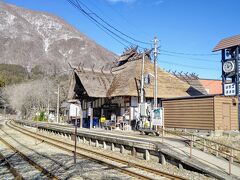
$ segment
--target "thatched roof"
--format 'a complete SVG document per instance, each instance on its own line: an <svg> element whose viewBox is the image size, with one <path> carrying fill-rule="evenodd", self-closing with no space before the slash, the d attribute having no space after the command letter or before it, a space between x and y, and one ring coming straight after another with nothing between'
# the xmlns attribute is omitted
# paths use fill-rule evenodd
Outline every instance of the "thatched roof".
<svg viewBox="0 0 240 180"><path fill-rule="evenodd" d="M81 82L81 83L86 91L87 95L90 97L106 97L108 90L110 87L112 83L114 77L113 74L108 73L108 74L101 73L97 72L87 71L83 72L79 71L75 71L76 75L77 75Z"/></svg>
<svg viewBox="0 0 240 180"><path fill-rule="evenodd" d="M140 86L141 72L141 68L142 64L141 59L139 59L134 61L130 61L121 66L126 68L123 69L115 75L113 82L109 90L108 95L111 96L138 96L139 94L138 90ZM164 98L184 96L188 96L188 95L187 91L190 86L186 83L183 82L174 76L159 68L158 69L157 73L158 75L158 98ZM154 79L152 76L150 79L151 83L144 88L146 97L153 97L154 85ZM145 62L144 74L148 74L149 73L154 74L154 64L148 59L146 59Z"/></svg>
<svg viewBox="0 0 240 180"><path fill-rule="evenodd" d="M91 70L83 71L75 70L75 80L72 80L71 85L76 87L70 87L70 91L74 90L76 93L78 86L83 86L86 92L89 97L103 97L126 96L139 96L139 89L140 87L142 56L138 54L133 56L136 58L126 61L126 63L112 69L108 72L95 72ZM158 98L168 98L184 96L190 96L187 92L190 86L173 75L159 68L158 69ZM154 74L154 64L150 60L146 54L145 67L144 72L145 74L149 73ZM153 97L154 80L151 76L151 83L145 87L145 97ZM69 93L71 99L73 96L73 94Z"/></svg>

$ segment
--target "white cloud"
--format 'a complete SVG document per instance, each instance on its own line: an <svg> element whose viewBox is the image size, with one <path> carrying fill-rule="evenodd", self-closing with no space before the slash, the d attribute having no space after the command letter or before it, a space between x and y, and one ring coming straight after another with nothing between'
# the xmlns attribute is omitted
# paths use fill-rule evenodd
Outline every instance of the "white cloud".
<svg viewBox="0 0 240 180"><path fill-rule="evenodd" d="M118 2L127 3L131 3L137 0L106 0L112 3L120 3Z"/></svg>

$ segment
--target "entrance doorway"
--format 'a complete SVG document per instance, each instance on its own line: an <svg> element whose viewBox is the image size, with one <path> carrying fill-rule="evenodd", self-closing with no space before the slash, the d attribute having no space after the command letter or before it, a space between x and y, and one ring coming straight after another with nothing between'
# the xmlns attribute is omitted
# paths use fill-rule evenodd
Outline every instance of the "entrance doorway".
<svg viewBox="0 0 240 180"><path fill-rule="evenodd" d="M228 103L223 103L222 106L222 124L223 130L231 130L231 118L230 116L231 112L230 114L231 109L230 108L230 104Z"/></svg>

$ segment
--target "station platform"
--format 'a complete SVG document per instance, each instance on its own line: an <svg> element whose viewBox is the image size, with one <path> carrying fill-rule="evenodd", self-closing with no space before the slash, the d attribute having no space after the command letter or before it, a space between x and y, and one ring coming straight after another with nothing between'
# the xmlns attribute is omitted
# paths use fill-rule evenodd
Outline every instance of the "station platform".
<svg viewBox="0 0 240 180"><path fill-rule="evenodd" d="M127 141L147 143L151 143L157 145L159 145L160 149L172 156L180 160L186 164L197 169L201 170L206 169L207 172L211 172L208 174L214 174L217 179L240 179L240 164L234 163L236 162L231 163L231 176L229 176L229 161L226 159L212 155L202 151L195 148L192 149L192 158L190 158L190 149L189 145L185 140L178 136L171 135L167 136L165 135L163 140L161 136L148 135L142 134L138 131L106 130L98 128L93 128L89 129L83 128L77 128L78 133L83 134L94 137L102 137L106 139L115 139L123 141ZM47 126L51 126L55 128L61 130L65 129L69 129L69 131L74 132L74 127L71 125L64 125L48 123L41 123Z"/></svg>
<svg viewBox="0 0 240 180"><path fill-rule="evenodd" d="M152 142L156 143L156 142L165 144L173 150L183 155L184 156L189 156L190 152L190 150L189 146L181 137L175 136L166 136L165 134L163 141L161 136L146 135L142 134L141 135L139 131L131 131L113 130L111 131L97 128L87 129L81 128L83 129L78 129L78 131L97 134L106 135L113 137L115 136L119 138L120 137L134 139L139 141L140 140L148 142ZM193 148L192 151L192 156L204 164L205 164L211 167L228 174L229 170L229 161L220 157L215 156L202 151L195 148ZM232 163L231 168L231 174L240 179L240 164L234 163Z"/></svg>

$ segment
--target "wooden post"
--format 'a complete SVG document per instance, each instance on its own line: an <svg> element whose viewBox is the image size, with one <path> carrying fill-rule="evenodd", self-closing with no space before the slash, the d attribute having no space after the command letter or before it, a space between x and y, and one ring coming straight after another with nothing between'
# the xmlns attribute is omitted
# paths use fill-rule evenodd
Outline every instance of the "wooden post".
<svg viewBox="0 0 240 180"><path fill-rule="evenodd" d="M230 151L229 160L229 175L231 175L231 153Z"/></svg>
<svg viewBox="0 0 240 180"><path fill-rule="evenodd" d="M231 159L231 163L233 163L233 149L230 150Z"/></svg>
<svg viewBox="0 0 240 180"><path fill-rule="evenodd" d="M216 155L218 158L219 155L219 151L218 153L219 147L219 145L217 143L215 148L216 150Z"/></svg>
<svg viewBox="0 0 240 180"><path fill-rule="evenodd" d="M204 138L204 142L202 143L204 143L203 147L203 151L206 152L207 151L206 144L206 140Z"/></svg>
<svg viewBox="0 0 240 180"><path fill-rule="evenodd" d="M193 136L191 134L190 145L190 158L192 158L192 154L193 142Z"/></svg>
<svg viewBox="0 0 240 180"><path fill-rule="evenodd" d="M164 117L164 108L162 108L162 112L163 116L162 119L163 117L162 121L163 119L162 126L162 143L164 141L164 137L165 133L164 134L165 128L164 122L165 124Z"/></svg>

